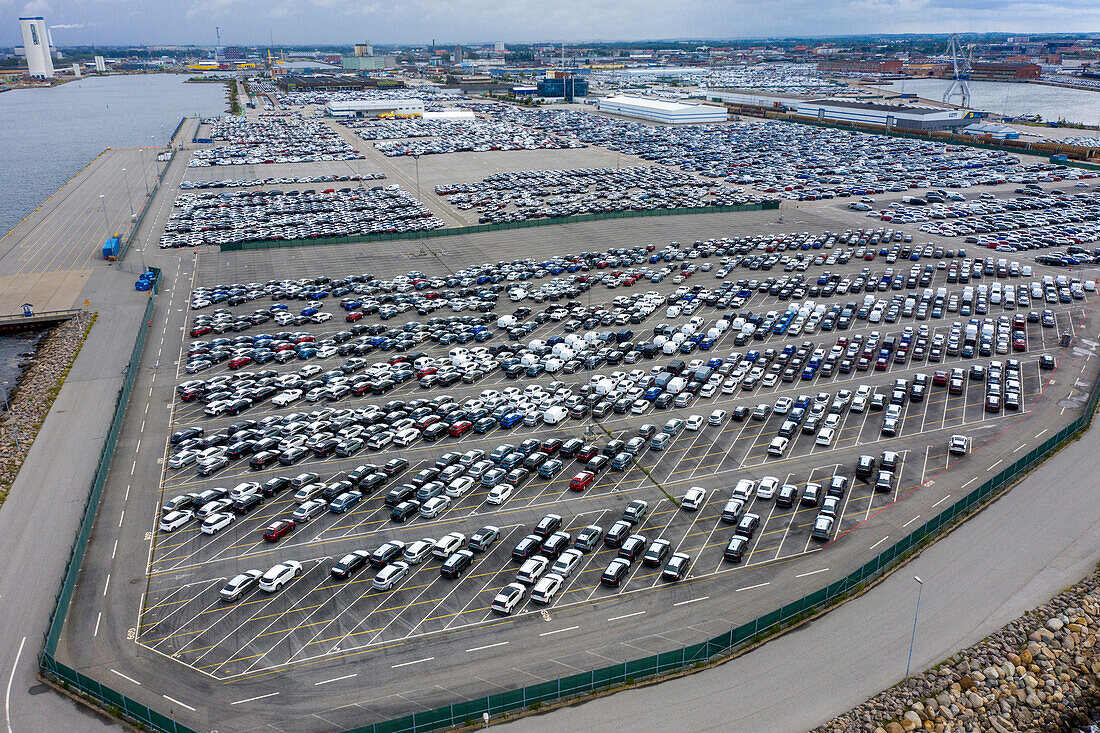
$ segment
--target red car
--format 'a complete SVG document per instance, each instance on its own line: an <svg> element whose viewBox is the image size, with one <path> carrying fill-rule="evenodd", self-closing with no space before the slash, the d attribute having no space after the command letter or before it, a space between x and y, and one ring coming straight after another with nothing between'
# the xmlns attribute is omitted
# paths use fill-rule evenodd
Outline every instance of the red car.
<svg viewBox="0 0 1100 733"><path fill-rule="evenodd" d="M252 359L247 356L239 356L241 357L236 357L230 360L227 365L229 369L238 369L251 363Z"/></svg>
<svg viewBox="0 0 1100 733"><path fill-rule="evenodd" d="M201 326L197 326L190 331L190 335L193 337L198 337L212 332L212 328L206 324Z"/></svg>
<svg viewBox="0 0 1100 733"><path fill-rule="evenodd" d="M388 364L392 366L400 363L409 362L408 357L400 355L395 355L390 357L387 361Z"/></svg>
<svg viewBox="0 0 1100 733"><path fill-rule="evenodd" d="M294 521L290 519L281 519L274 522L265 529L262 535L263 539L270 542L274 542L292 531L296 526Z"/></svg>
<svg viewBox="0 0 1100 733"><path fill-rule="evenodd" d="M599 454L599 448L593 445L589 444L582 447L576 455L576 460L582 463L586 463L594 457Z"/></svg>
<svg viewBox="0 0 1100 733"><path fill-rule="evenodd" d="M473 423L468 420L461 420L451 425L448 430L448 434L453 437L461 437L473 429Z"/></svg>
<svg viewBox="0 0 1100 733"><path fill-rule="evenodd" d="M345 317L346 322L354 322L359 320L363 318L364 316L363 312L359 311L352 311L347 313Z"/></svg>
<svg viewBox="0 0 1100 733"><path fill-rule="evenodd" d="M595 474L590 471L582 471L573 477L569 484L569 489L576 491L583 491L592 485L595 480Z"/></svg>
<svg viewBox="0 0 1100 733"><path fill-rule="evenodd" d="M296 336L292 339L293 343L299 344L304 343L309 343L315 341L315 336L308 334L303 334Z"/></svg>

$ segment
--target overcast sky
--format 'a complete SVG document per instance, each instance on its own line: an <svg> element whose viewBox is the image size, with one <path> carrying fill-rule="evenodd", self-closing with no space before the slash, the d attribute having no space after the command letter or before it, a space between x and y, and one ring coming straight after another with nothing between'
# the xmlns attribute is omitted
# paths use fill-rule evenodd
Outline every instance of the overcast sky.
<svg viewBox="0 0 1100 733"><path fill-rule="evenodd" d="M215 26L220 27L223 45L286 44L347 44L369 40L375 43L453 43L620 40L671 38L741 38L870 33L1016 32L1020 33L1100 31L1100 0L773 0L30 0L0 0L0 44L18 44L17 18L22 15L42 15L52 28L54 44L215 44Z"/></svg>

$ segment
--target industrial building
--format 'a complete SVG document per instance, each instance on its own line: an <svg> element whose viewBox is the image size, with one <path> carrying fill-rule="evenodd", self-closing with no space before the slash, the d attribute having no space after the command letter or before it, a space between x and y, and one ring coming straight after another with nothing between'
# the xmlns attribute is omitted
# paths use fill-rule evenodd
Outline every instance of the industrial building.
<svg viewBox="0 0 1100 733"><path fill-rule="evenodd" d="M982 113L968 110L877 103L848 100L826 99L799 103L796 108L796 114L826 121L837 121L881 125L893 128L917 130L939 130L956 128L974 123L981 118Z"/></svg>
<svg viewBox="0 0 1100 733"><path fill-rule="evenodd" d="M750 89L711 89L705 92L708 101L738 105L748 105L778 109L794 109L799 104L810 100L812 98L806 96L771 93Z"/></svg>
<svg viewBox="0 0 1100 733"><path fill-rule="evenodd" d="M588 97L588 80L568 74L567 76L549 76L537 82L537 96L544 98L556 98L571 101L576 97Z"/></svg>
<svg viewBox="0 0 1100 733"><path fill-rule="evenodd" d="M21 17L19 20L23 43L28 64L28 76L47 79L53 78L55 74L51 54L48 30L44 18L40 16L33 17Z"/></svg>
<svg viewBox="0 0 1100 733"><path fill-rule="evenodd" d="M333 117L373 117L386 116L409 117L422 117L424 113L424 102L419 99L394 99L392 100L363 100L331 101L326 104L326 113Z"/></svg>
<svg viewBox="0 0 1100 733"><path fill-rule="evenodd" d="M386 89L401 88L405 86L404 82L398 79L378 79L350 74L331 75L287 76L277 78L275 83L282 91L352 91L364 89L382 88Z"/></svg>
<svg viewBox="0 0 1100 733"><path fill-rule="evenodd" d="M708 105L683 103L620 95L599 99L597 103L599 111L673 125L721 122L726 121L728 116L725 108Z"/></svg>
<svg viewBox="0 0 1100 733"><path fill-rule="evenodd" d="M1014 129L1006 126L985 123L978 123L966 126L956 131L960 134L983 138L998 140L1014 140L1020 138L1020 132Z"/></svg>

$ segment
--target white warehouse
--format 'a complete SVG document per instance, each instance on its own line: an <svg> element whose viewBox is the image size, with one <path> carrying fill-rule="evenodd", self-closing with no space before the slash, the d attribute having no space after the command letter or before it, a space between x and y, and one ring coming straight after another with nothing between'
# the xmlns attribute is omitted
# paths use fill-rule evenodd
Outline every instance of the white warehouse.
<svg viewBox="0 0 1100 733"><path fill-rule="evenodd" d="M597 103L598 109L603 112L668 124L689 124L723 122L727 120L727 112L725 108L708 105L666 101L621 95L599 99Z"/></svg>
<svg viewBox="0 0 1100 733"><path fill-rule="evenodd" d="M824 121L847 121L883 125L891 128L925 130L944 130L971 124L979 120L983 113L974 111L899 104L889 104L852 100L822 99L797 103L796 114L815 118Z"/></svg>
<svg viewBox="0 0 1100 733"><path fill-rule="evenodd" d="M326 105L326 112L333 117L375 117L381 114L408 116L424 116L424 102L419 99L403 99L377 100L363 99L365 100L331 101Z"/></svg>

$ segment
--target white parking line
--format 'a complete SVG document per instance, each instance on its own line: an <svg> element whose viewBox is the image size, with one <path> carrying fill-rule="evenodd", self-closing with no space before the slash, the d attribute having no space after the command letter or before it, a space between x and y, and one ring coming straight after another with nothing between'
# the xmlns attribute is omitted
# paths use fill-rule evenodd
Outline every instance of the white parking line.
<svg viewBox="0 0 1100 733"><path fill-rule="evenodd" d="M494 648L501 646L506 645L510 643L509 641L504 641L496 643L472 648L465 650L468 653Z"/></svg>
<svg viewBox="0 0 1100 733"><path fill-rule="evenodd" d="M613 617L607 619L608 622L620 620L629 618L645 614L647 612L643 610L643 611L634 612L629 614Z"/></svg>
<svg viewBox="0 0 1100 733"><path fill-rule="evenodd" d="M795 578L800 578L814 575L820 573L825 572L829 570L829 568L824 568L813 571L811 571L796 575Z"/></svg>
<svg viewBox="0 0 1100 733"><path fill-rule="evenodd" d="M102 611L97 614L97 619L93 633L93 637L97 637L102 615Z"/></svg>
<svg viewBox="0 0 1100 733"><path fill-rule="evenodd" d="M561 633L578 629L580 625L576 625L569 627L547 632L540 633L539 636L541 637L553 635Z"/></svg>
<svg viewBox="0 0 1100 733"><path fill-rule="evenodd" d="M921 515L918 514L901 526L904 528L907 527L919 518Z"/></svg>
<svg viewBox="0 0 1100 733"><path fill-rule="evenodd" d="M233 705L241 704L250 702L275 696L279 695L281 692L274 692L254 697L231 702L230 704Z"/></svg>
<svg viewBox="0 0 1100 733"><path fill-rule="evenodd" d="M118 676L123 678L136 685L141 685L141 683L134 679L112 668L111 667L110 671Z"/></svg>
<svg viewBox="0 0 1100 733"><path fill-rule="evenodd" d="M436 658L435 657L429 657L402 663L391 665L391 668L394 669L430 661L434 660Z"/></svg>
<svg viewBox="0 0 1100 733"><path fill-rule="evenodd" d="M734 592L740 592L758 588L770 585L770 581L754 585L736 589Z"/></svg>
<svg viewBox="0 0 1100 733"><path fill-rule="evenodd" d="M192 711L196 711L196 708L189 705L167 695L162 695L165 699L173 703L181 706L187 709Z"/></svg>
<svg viewBox="0 0 1100 733"><path fill-rule="evenodd" d="M673 607L681 606L709 599L709 595L697 598L691 599L679 602L673 604Z"/></svg>
<svg viewBox="0 0 1100 733"><path fill-rule="evenodd" d="M884 542L890 537L886 536L881 539L872 545L869 549L872 550Z"/></svg>
<svg viewBox="0 0 1100 733"><path fill-rule="evenodd" d="M353 673L339 677L321 681L314 683L314 686L318 686L323 685L356 677L359 673Z"/></svg>

